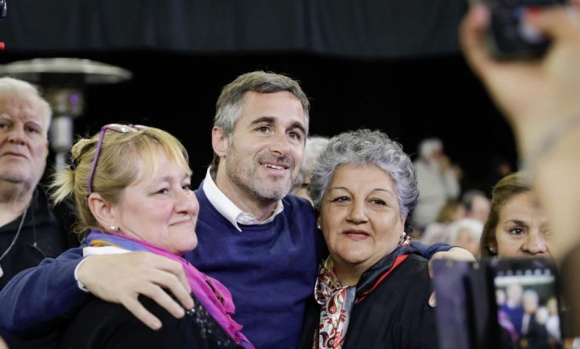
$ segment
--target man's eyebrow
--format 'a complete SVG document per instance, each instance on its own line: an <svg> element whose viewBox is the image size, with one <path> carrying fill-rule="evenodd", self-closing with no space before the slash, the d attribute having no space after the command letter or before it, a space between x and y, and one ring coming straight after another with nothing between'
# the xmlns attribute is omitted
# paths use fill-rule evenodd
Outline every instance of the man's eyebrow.
<svg viewBox="0 0 580 349"><path fill-rule="evenodd" d="M292 124L292 128L296 128L300 129L306 136L307 132L305 127L302 123L298 122L295 122Z"/></svg>
<svg viewBox="0 0 580 349"><path fill-rule="evenodd" d="M40 127L42 126L42 123L37 120L29 120L24 123L26 124L32 124L36 125Z"/></svg>
<svg viewBox="0 0 580 349"><path fill-rule="evenodd" d="M272 116L263 116L258 118L257 118L252 121L251 124L258 124L264 122L271 124L277 123L276 122L277 118ZM300 122L296 121L292 123L291 128L296 128L300 129L305 135L307 132L305 126Z"/></svg>
<svg viewBox="0 0 580 349"><path fill-rule="evenodd" d="M275 118L271 116L264 116L257 118L253 120L252 120L251 124L256 124L264 122L270 123L274 123L275 122Z"/></svg>

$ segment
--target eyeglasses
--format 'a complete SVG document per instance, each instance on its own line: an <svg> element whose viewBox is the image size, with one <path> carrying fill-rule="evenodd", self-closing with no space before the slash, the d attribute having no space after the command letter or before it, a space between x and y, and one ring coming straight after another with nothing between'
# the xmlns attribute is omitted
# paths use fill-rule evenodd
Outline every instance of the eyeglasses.
<svg viewBox="0 0 580 349"><path fill-rule="evenodd" d="M132 133L136 132L141 129L145 126L135 125L109 124L102 127L100 133L99 139L96 148L91 168L87 182L87 189L89 194L93 193L92 188L92 182L94 173L97 165L100 152L105 134L107 130L114 131L120 133Z"/></svg>

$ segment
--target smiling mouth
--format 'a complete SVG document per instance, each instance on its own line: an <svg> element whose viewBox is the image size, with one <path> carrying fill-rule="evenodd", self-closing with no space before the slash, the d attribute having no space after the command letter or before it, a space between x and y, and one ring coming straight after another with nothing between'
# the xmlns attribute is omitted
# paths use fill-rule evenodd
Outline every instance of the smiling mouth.
<svg viewBox="0 0 580 349"><path fill-rule="evenodd" d="M289 167L287 166L277 165L267 164L263 164L262 166L270 169L281 170L285 170Z"/></svg>
<svg viewBox="0 0 580 349"><path fill-rule="evenodd" d="M191 221L180 221L182 222L177 222L172 224L172 226L177 227L195 227L195 222Z"/></svg>
<svg viewBox="0 0 580 349"><path fill-rule="evenodd" d="M361 232L347 231L342 234L351 237L367 237L371 235L365 232Z"/></svg>

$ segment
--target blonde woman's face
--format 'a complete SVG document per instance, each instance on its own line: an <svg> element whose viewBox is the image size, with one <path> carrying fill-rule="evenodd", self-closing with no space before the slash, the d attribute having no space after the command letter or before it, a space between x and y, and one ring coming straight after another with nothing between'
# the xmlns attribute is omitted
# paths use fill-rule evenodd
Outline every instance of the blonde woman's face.
<svg viewBox="0 0 580 349"><path fill-rule="evenodd" d="M524 192L516 195L506 202L499 215L499 220L495 232L498 255L507 257L528 256L542 256L551 257L551 247L552 245L551 234L548 228L547 217L538 205L530 192Z"/></svg>
<svg viewBox="0 0 580 349"><path fill-rule="evenodd" d="M199 203L190 186L190 177L184 168L169 160L164 152L160 149L158 154L159 166L157 173L153 176L145 176L142 180L127 187L123 192L120 202L113 207L120 233L144 241L178 255L193 250L197 245L197 237L195 231L199 210Z"/></svg>

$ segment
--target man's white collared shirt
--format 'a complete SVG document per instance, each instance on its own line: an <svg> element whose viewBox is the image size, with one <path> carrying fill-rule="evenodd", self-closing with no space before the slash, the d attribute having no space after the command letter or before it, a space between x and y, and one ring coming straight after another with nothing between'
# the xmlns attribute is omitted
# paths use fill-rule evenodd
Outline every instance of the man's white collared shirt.
<svg viewBox="0 0 580 349"><path fill-rule="evenodd" d="M254 215L248 212L244 212L238 207L218 188L210 174L210 168L208 168L203 184L203 189L208 199L211 203L231 224L235 226L238 231L242 231L238 224L249 225L256 224L265 224L271 222L277 215L283 211L283 204L281 200L279 200L273 213L269 218L261 222L257 221Z"/></svg>

